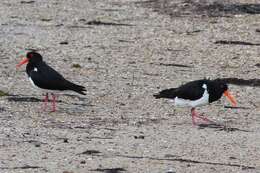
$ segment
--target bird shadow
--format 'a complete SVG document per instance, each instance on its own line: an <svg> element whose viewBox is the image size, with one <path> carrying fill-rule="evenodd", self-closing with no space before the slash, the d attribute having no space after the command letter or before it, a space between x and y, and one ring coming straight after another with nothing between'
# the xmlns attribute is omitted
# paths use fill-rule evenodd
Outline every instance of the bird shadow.
<svg viewBox="0 0 260 173"><path fill-rule="evenodd" d="M80 96L70 95L64 95L66 96L74 98L78 98L77 99L82 102L71 103L64 101L60 100L56 100L57 103L62 103L63 105L64 106L60 106L58 110L59 113L65 113L76 114L74 113L81 114L85 112L86 112L86 108L92 107L96 106L94 105L89 102L83 101L87 98L78 97ZM43 103L44 101L44 99L40 99L33 96L15 95L9 95L7 98L8 101L13 102L33 103ZM50 102L53 100L51 99L48 101ZM0 111L1 113L1 109L0 107ZM50 113L52 113L51 111Z"/></svg>
<svg viewBox="0 0 260 173"><path fill-rule="evenodd" d="M13 102L44 102L44 99L40 99L33 96L17 95L8 95L7 100ZM85 101L83 100L87 99L76 95L68 94L63 94L63 96L71 97L72 98L76 98L81 101ZM56 100L56 102L61 103L67 103L61 100ZM84 104L80 104L78 105L82 105ZM48 100L50 101L53 99ZM76 103L75 105L77 105Z"/></svg>
<svg viewBox="0 0 260 173"><path fill-rule="evenodd" d="M225 131L230 132L239 131L246 132L250 132L252 131L237 128L235 127L230 127L223 124L215 123L211 123L209 124L198 124L198 128L201 129L209 128L212 129L216 129L216 131Z"/></svg>
<svg viewBox="0 0 260 173"><path fill-rule="evenodd" d="M7 99L8 101L13 102L44 102L44 101L43 99L39 99L34 97L28 96L21 96L23 97L17 96L9 96ZM62 102L61 100L57 100L56 102Z"/></svg>

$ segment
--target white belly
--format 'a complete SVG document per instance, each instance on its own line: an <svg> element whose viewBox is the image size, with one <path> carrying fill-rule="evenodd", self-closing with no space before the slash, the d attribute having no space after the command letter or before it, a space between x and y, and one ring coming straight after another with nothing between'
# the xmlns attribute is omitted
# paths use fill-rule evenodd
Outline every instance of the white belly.
<svg viewBox="0 0 260 173"><path fill-rule="evenodd" d="M209 103L209 95L206 89L205 90L203 95L200 99L196 100L188 100L176 97L174 100L174 102L175 106L184 107L194 107L206 105Z"/></svg>
<svg viewBox="0 0 260 173"><path fill-rule="evenodd" d="M30 76L29 79L29 80L33 87L38 89L38 87L36 86Z"/></svg>

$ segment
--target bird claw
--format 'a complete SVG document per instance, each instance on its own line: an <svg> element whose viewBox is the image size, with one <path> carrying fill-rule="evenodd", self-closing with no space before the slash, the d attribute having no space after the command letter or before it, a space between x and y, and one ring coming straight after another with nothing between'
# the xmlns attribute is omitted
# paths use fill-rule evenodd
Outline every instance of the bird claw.
<svg viewBox="0 0 260 173"><path fill-rule="evenodd" d="M203 113L199 115L194 111L194 108L192 111L192 124L194 125L198 125L198 122L197 124L196 119L199 119L203 121L204 123L201 124L208 124L206 125L211 124L215 124L215 122L210 120L204 116L204 113Z"/></svg>

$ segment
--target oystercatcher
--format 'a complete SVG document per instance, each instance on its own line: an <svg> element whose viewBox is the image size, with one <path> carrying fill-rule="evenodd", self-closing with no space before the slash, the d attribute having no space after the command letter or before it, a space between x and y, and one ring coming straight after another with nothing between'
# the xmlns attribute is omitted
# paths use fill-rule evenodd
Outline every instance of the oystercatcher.
<svg viewBox="0 0 260 173"><path fill-rule="evenodd" d="M67 80L60 74L55 70L49 66L44 62L42 57L39 53L35 52L28 52L25 58L16 66L17 68L21 66L26 63L28 63L26 67L26 72L32 85L42 89L47 90L44 101L44 111L46 108L48 100L49 102L48 90L51 91L52 99L52 112L56 112L56 107L55 105L56 101L56 97L53 91L58 91L71 90L83 95L87 95L83 92L86 91L86 90L84 86L77 85Z"/></svg>
<svg viewBox="0 0 260 173"><path fill-rule="evenodd" d="M177 88L175 88L167 89L163 90L157 94L153 94L156 99L163 98L172 99L174 102L175 106L186 107L191 107L191 110L192 122L194 126L196 124L195 119L195 117L207 122L212 122L205 117L198 115L195 111L195 107L206 105L218 100L223 96L221 95L225 95L232 104L232 106L236 106L236 101L234 97L229 93L227 83L226 83L220 79L211 80L207 79L202 79L204 80L198 80L189 82Z"/></svg>

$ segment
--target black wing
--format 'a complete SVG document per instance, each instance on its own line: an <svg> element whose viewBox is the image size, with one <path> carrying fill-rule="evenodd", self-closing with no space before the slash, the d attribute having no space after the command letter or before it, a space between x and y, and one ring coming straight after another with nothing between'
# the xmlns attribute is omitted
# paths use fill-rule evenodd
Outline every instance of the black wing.
<svg viewBox="0 0 260 173"><path fill-rule="evenodd" d="M33 81L35 85L39 87L44 89L57 90L62 90L60 91L67 90L72 90L81 94L85 94L82 92L86 89L82 86L77 85L67 80L60 74L55 70L46 64L47 63L41 62L43 63L39 63L36 67L37 70L32 69L29 73L29 75Z"/></svg>
<svg viewBox="0 0 260 173"><path fill-rule="evenodd" d="M191 100L195 100L200 99L203 95L205 90L202 85L207 83L206 80L198 80L196 81L189 82L183 85L176 89L176 96L179 98Z"/></svg>
<svg viewBox="0 0 260 173"><path fill-rule="evenodd" d="M163 90L157 94L154 95L155 98L164 98L173 99L176 97L184 99L192 100L196 100L202 97L205 90L202 86L208 82L205 80L198 80L196 81L189 82L183 85L178 88L174 88L168 89Z"/></svg>
<svg viewBox="0 0 260 173"><path fill-rule="evenodd" d="M176 88L170 88L172 89L167 89L163 90L158 93L153 95L156 99L163 98L174 99L176 96Z"/></svg>

